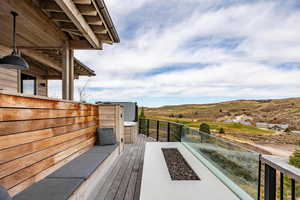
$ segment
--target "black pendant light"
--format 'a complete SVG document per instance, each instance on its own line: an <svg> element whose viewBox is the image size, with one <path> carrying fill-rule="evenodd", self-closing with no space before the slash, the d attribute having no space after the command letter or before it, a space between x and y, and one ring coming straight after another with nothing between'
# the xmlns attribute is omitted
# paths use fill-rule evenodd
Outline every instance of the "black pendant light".
<svg viewBox="0 0 300 200"><path fill-rule="evenodd" d="M21 57L17 54L16 47L16 18L18 15L17 13L12 11L11 13L13 17L13 51L11 54L0 59L0 67L7 68L19 69L21 70L28 69L29 67L28 63Z"/></svg>

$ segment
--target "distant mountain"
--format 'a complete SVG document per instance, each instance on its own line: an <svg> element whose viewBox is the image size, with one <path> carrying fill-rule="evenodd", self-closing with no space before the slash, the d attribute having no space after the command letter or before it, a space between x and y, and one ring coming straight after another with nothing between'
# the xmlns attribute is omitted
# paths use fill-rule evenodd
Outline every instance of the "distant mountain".
<svg viewBox="0 0 300 200"><path fill-rule="evenodd" d="M155 108L145 108L145 114L149 116L156 116L169 117L182 118L206 120L219 121L229 120L235 118L235 116L245 115L249 116L253 118L252 123L259 122L264 122L280 124L288 124L294 129L300 130L300 98L287 98L283 99L254 100L240 100L223 102L219 103L209 104L190 104L186 105L166 106Z"/></svg>

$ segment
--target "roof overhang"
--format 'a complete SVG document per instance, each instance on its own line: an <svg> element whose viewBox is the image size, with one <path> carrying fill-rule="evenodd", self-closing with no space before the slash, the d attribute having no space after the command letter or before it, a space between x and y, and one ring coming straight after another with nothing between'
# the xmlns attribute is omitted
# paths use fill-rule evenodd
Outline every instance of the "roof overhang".
<svg viewBox="0 0 300 200"><path fill-rule="evenodd" d="M15 10L19 15L17 19L17 48L22 54L34 59L58 72L62 71L61 51L68 41L70 49L92 49L103 49L103 43L111 44L120 42L118 35L109 14L106 6L103 0L15 0L0 1L0 34L1 36L0 45L11 49L12 39L12 20L10 12ZM85 75L93 75L94 72L81 63L75 62L75 66L81 66L80 68L85 70Z"/></svg>
<svg viewBox="0 0 300 200"><path fill-rule="evenodd" d="M66 40L70 42L70 48L75 49L103 49L102 44L104 43L111 44L120 42L119 38L113 23L103 0L21 0L12 0L8 1L0 1L0 16L1 26L0 31L1 39L0 44L8 47L12 44L11 40L12 28L12 24L10 12L15 10L19 15L17 19L17 46L23 48L32 48L36 47L43 48L62 48L65 44Z"/></svg>
<svg viewBox="0 0 300 200"><path fill-rule="evenodd" d="M103 0L57 0L50 1L40 0L39 5L44 12L57 24L59 28L70 36L74 42L84 40L88 41L92 48L98 48L102 49L102 43L106 43L111 44L119 42L119 38L113 24L107 9Z"/></svg>
<svg viewBox="0 0 300 200"><path fill-rule="evenodd" d="M58 49L40 49L36 50L26 50L20 51L28 62L30 66L34 66L32 67L38 66L43 70L39 75L43 77L45 79L62 79L62 51ZM94 76L96 75L94 71L74 57L74 74L76 79L80 76ZM51 58L53 62L48 62L50 61L46 58ZM33 70L36 71L40 71L38 70Z"/></svg>

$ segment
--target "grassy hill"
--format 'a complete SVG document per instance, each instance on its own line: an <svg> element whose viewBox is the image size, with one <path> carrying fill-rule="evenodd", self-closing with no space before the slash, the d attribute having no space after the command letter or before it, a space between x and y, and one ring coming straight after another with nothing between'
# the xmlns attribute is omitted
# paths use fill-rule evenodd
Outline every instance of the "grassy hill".
<svg viewBox="0 0 300 200"><path fill-rule="evenodd" d="M145 108L145 115L148 117L180 122L198 128L200 123L205 122L209 124L212 129L224 128L226 132L239 133L269 134L273 132L271 131L259 129L253 126L249 126L233 123L225 123L222 121L232 119L236 116L245 115L249 116L253 118L252 123L261 122L288 124L295 130L300 130L300 98L287 98L285 99L253 100L242 100L230 101L212 104L195 104L171 106L165 106L157 108Z"/></svg>
<svg viewBox="0 0 300 200"><path fill-rule="evenodd" d="M209 124L211 130L218 132L222 127L224 129L226 133L232 133L251 134L270 134L274 133L274 131L268 130L264 130L251 126L235 123L231 123L217 122L205 120L200 120L200 119L196 121L186 118L178 118L174 117L170 118L171 117L166 117L155 115L157 116L150 115L146 115L147 118L164 120L169 121L171 121L184 124L191 127L196 128L198 129L201 123L205 123Z"/></svg>

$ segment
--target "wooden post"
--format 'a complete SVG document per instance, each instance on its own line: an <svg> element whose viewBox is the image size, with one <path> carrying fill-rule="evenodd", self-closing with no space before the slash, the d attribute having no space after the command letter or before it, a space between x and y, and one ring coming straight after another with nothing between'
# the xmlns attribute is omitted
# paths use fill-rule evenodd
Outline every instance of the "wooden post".
<svg viewBox="0 0 300 200"><path fill-rule="evenodd" d="M70 91L69 92L70 86L70 56L69 43L67 42L66 41L65 46L63 49L63 55L62 60L63 66L62 64L63 69L62 78L62 98L68 100L70 99L70 95L69 97Z"/></svg>
<svg viewBox="0 0 300 200"><path fill-rule="evenodd" d="M74 100L74 52L71 48L69 51L70 69L69 67L70 72L68 73L70 73L69 80L69 100Z"/></svg>
<svg viewBox="0 0 300 200"><path fill-rule="evenodd" d="M17 70L17 77L18 85L17 92L20 93L21 93L21 89L22 91L21 86L21 80L22 82L21 77L21 70Z"/></svg>
<svg viewBox="0 0 300 200"><path fill-rule="evenodd" d="M21 70L17 70L17 92L20 93L21 93L22 88L21 87L22 83L20 82L22 81L21 78L22 71ZM18 49L17 51L20 56L21 54L21 53ZM0 47L1 49L1 45Z"/></svg>
<svg viewBox="0 0 300 200"><path fill-rule="evenodd" d="M124 110L122 106L120 105L114 105L115 113L115 132L118 143L119 141L120 147L120 151L122 152L124 148L124 117Z"/></svg>

